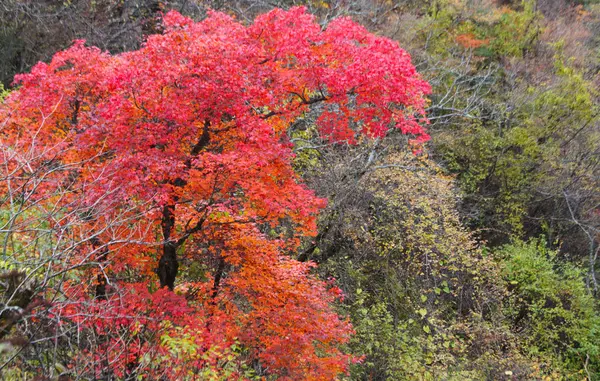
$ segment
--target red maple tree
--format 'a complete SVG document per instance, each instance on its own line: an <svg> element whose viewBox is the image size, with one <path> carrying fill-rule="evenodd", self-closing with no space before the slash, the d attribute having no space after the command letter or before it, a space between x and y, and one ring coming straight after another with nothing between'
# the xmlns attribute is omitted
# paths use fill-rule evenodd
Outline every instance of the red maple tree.
<svg viewBox="0 0 600 381"><path fill-rule="evenodd" d="M336 19L323 30L303 8L276 10L259 17L247 27L224 14L212 11L204 21L197 23L173 11L164 16L164 34L151 36L140 50L114 56L85 46L83 40L15 79L19 86L2 105L2 144L18 152L36 150L36 160L24 166L17 156L5 158L5 167L20 173L13 181L25 184L33 174L44 173L44 181L37 183L32 201L60 204L65 215L56 225L68 223L70 236L81 237L58 266L70 265L78 275L60 283L61 298L54 298L51 313L95 336L95 343L79 350L73 362L95 364L76 368L97 378L110 373L111 377L201 378L205 371L219 372L237 360L237 369L223 377L240 377L245 364L251 364L256 373L292 380L329 380L347 369L349 357L339 350L353 332L349 323L337 316L331 306L340 290L317 279L310 271L312 264L297 262L291 254L299 247L301 237L316 235L316 215L325 202L304 186L290 164L293 154L285 131L310 109L320 113L316 123L323 137L333 142L355 144L357 136L382 137L391 127L415 136L416 142L429 139L421 126L429 87L416 72L407 53L389 39L373 35L349 19Z"/></svg>

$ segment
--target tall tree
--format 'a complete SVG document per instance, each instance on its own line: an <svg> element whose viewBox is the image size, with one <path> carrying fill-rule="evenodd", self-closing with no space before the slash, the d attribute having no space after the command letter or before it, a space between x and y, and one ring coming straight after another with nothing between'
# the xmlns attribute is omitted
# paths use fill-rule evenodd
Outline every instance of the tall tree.
<svg viewBox="0 0 600 381"><path fill-rule="evenodd" d="M8 157L4 165L13 176L13 181L22 184L40 173L46 174L31 202L42 202L71 191L58 199L68 217L70 234L83 237L63 261L82 264L75 278L57 285L62 296L49 310L95 338L90 350L78 352L78 372L100 378L177 375L183 377L223 371L227 350L237 353L240 372L247 363L260 375L277 375L286 379L332 379L347 369L348 357L340 352L339 345L347 341L352 328L329 307L340 291L310 274L311 262L300 263L287 254L296 252L301 237L316 235L316 215L325 202L303 185L291 166L292 148L286 133L305 112L316 112L318 129L334 144L355 144L360 136L377 139L393 127L421 142L429 138L421 126L429 85L418 76L408 54L391 40L373 35L349 19L336 19L323 30L302 7L288 11L274 10L247 27L218 12L198 24L174 11L164 16L165 34L150 36L142 49L112 57L79 41L70 49L56 54L49 64L38 63L30 73L15 78L21 87L9 96L2 109L2 144L17 152L37 146L36 167L19 165L19 157Z"/></svg>

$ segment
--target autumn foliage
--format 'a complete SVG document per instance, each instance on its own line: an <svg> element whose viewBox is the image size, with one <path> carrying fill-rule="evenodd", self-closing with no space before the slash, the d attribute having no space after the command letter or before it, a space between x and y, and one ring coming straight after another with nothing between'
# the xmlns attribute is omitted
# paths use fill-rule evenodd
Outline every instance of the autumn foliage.
<svg viewBox="0 0 600 381"><path fill-rule="evenodd" d="M425 99L430 87L417 74L408 54L393 41L373 35L347 18L334 20L323 30L303 8L276 10L259 17L247 27L224 14L214 12L198 24L174 11L164 16L164 34L150 36L140 50L113 56L79 42L14 80L20 87L9 96L0 110L4 170L13 180L0 183L0 193L17 188L34 195L29 202L56 205L62 217L53 221L51 229L67 229L74 243L53 266L65 266L73 276L56 283L50 313L94 340L75 351L70 366L89 377L200 378L208 372L223 372L235 362L236 368L222 377L244 378L243 369L291 380L326 380L346 371L351 358L340 350L353 331L347 320L339 317L331 306L341 294L333 283L324 283L311 273L312 262L301 263L293 258L302 238L316 235L316 216L325 203L301 182L291 165L292 146L286 133L292 124L309 111L318 113L317 125L323 138L338 144L356 144L359 137L382 137L393 127L421 142L429 139L423 128Z"/></svg>
<svg viewBox="0 0 600 381"><path fill-rule="evenodd" d="M478 39L471 33L467 33L465 34L461 34L456 37L456 42L462 46L467 49L478 48L485 45L489 43L489 39L485 39L485 40Z"/></svg>

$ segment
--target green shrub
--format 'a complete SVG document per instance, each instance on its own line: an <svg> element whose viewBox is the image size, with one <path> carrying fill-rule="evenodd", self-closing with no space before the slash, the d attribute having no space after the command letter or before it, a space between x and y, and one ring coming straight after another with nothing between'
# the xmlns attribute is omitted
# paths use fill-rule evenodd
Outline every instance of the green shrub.
<svg viewBox="0 0 600 381"><path fill-rule="evenodd" d="M518 241L505 246L497 252L501 267L502 276L509 291L504 311L509 319L512 330L520 336L524 344L523 351L532 356L540 356L563 368L566 375L574 377L586 370L598 378L600 369L597 358L600 351L600 320L596 313L596 302L586 288L581 270L569 263L563 263L558 260L556 251L548 249L544 241L533 239L526 243Z"/></svg>

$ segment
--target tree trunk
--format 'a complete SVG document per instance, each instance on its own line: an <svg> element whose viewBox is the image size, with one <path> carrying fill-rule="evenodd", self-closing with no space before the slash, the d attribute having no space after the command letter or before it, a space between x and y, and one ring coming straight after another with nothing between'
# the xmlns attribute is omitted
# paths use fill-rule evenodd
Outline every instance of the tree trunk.
<svg viewBox="0 0 600 381"><path fill-rule="evenodd" d="M171 234L175 224L174 205L168 205L163 208L162 227L164 240L163 249L163 253L159 261L157 272L160 282L161 288L167 286L171 290L173 290L175 281L178 271L179 264L177 258L177 243L170 241Z"/></svg>

